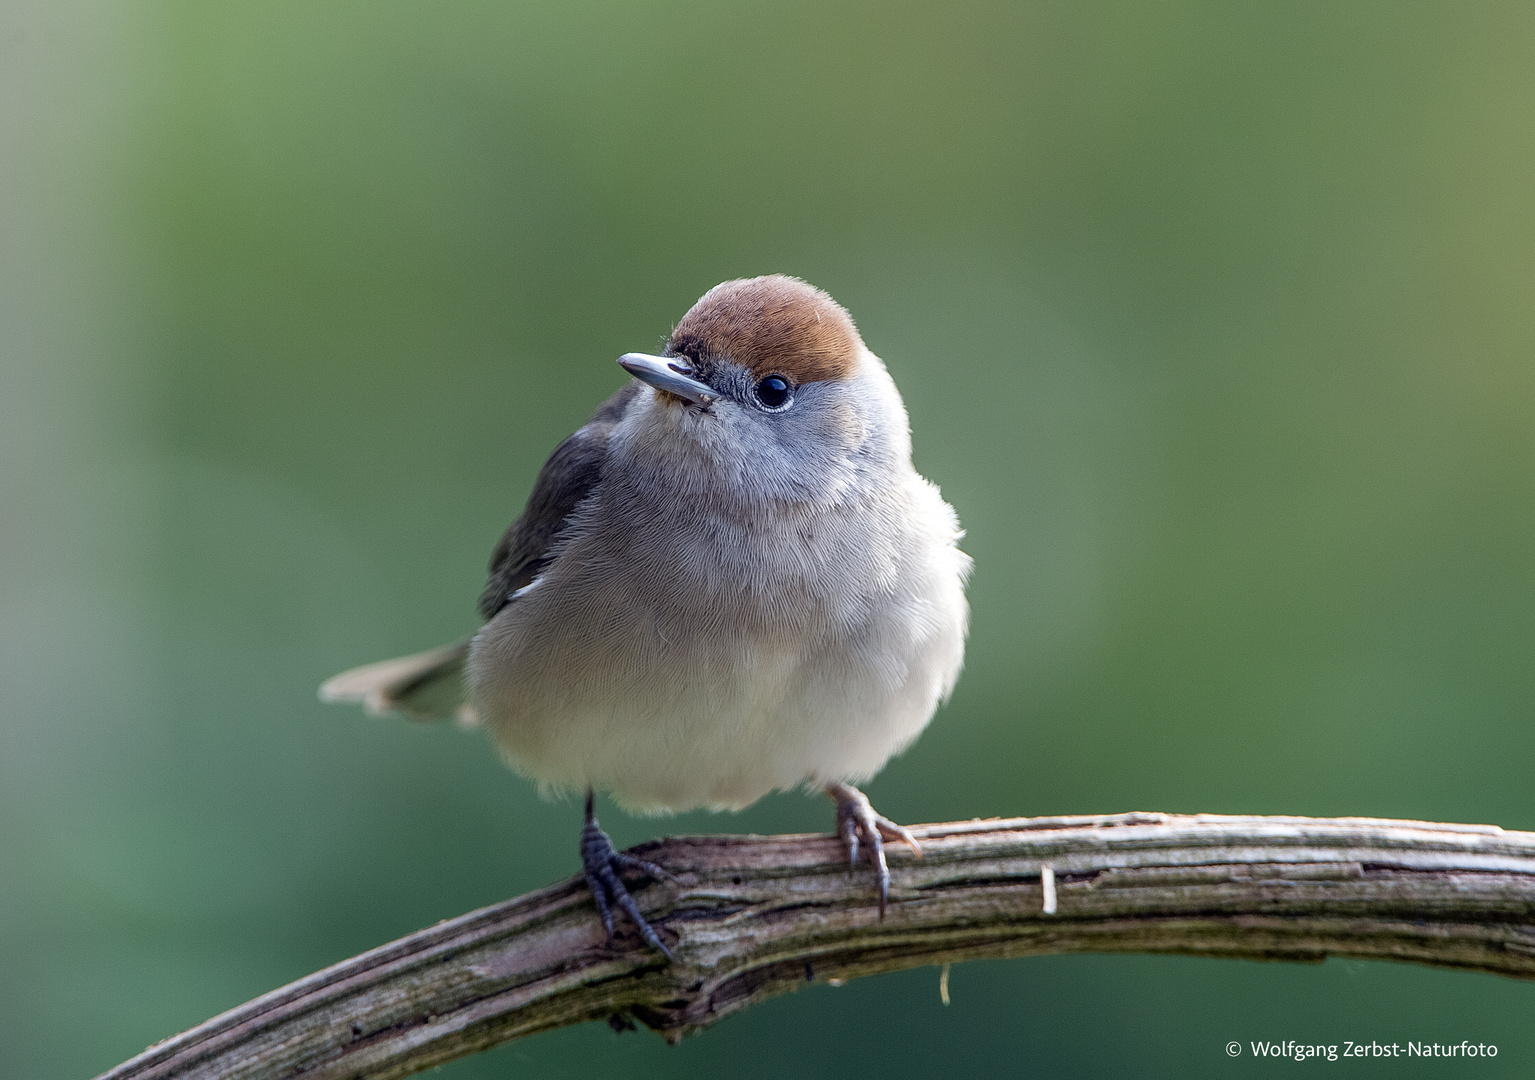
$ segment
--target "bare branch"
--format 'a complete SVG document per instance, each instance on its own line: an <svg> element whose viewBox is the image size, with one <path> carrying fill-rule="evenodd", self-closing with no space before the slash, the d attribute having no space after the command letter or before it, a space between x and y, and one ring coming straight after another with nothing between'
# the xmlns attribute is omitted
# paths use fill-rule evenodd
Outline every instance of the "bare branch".
<svg viewBox="0 0 1535 1080"><path fill-rule="evenodd" d="M976 821L914 827L926 855L919 859L893 848L891 904L882 921L866 867L850 876L839 842L821 835L672 837L633 850L681 875L681 885L649 885L637 894L648 917L678 956L672 965L627 934L610 950L580 877L432 927L299 980L162 1043L107 1073L101 1080L401 1077L524 1035L596 1019L633 1017L673 1041L763 999L817 982L975 959L1071 952L1175 953L1317 963L1329 955L1420 962L1535 978L1535 834L1481 826L1379 820L1131 814L1114 816ZM1053 871L1055 911L1047 915L1042 869Z"/></svg>

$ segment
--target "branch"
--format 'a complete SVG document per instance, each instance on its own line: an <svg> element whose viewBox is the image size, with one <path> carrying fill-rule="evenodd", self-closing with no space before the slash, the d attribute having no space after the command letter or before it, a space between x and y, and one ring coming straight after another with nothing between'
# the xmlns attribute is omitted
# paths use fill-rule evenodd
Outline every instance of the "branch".
<svg viewBox="0 0 1535 1080"><path fill-rule="evenodd" d="M1481 826L1349 818L1135 815L975 821L914 827L926 855L920 860L893 846L891 905L882 922L868 870L849 875L839 841L816 835L681 837L648 843L632 850L677 872L682 885L649 885L636 893L643 910L678 957L674 964L639 944L620 915L618 946L609 949L581 877L431 927L299 980L158 1044L99 1080L398 1078L519 1037L590 1020L635 1018L673 1041L754 1003L805 985L974 959L1072 952L1169 953L1318 963L1329 955L1419 962L1535 979L1535 834Z"/></svg>

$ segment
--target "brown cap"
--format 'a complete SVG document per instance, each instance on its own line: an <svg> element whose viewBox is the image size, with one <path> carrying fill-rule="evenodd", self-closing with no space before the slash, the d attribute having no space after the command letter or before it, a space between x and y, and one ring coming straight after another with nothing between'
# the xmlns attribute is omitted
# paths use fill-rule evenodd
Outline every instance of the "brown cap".
<svg viewBox="0 0 1535 1080"><path fill-rule="evenodd" d="M796 385L851 376L858 363L861 339L848 313L826 293L798 279L780 274L724 282L711 289L695 304L673 330L666 352L686 357L697 367L706 370L711 360L726 359L747 367L755 378L780 373Z"/></svg>

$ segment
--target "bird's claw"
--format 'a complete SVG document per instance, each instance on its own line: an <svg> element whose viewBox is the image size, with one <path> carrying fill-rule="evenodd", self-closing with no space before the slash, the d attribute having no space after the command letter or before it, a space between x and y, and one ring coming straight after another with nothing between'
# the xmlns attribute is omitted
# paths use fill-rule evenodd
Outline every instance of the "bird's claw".
<svg viewBox="0 0 1535 1080"><path fill-rule="evenodd" d="M657 881L679 883L677 877L656 864L616 850L607 834L601 830L595 817L593 795L589 792L587 796L585 820L581 840L581 852L584 874L611 946L614 932L611 908L615 905L626 913L646 943L661 952L670 960L676 959L643 916L621 877L623 870L637 871Z"/></svg>
<svg viewBox="0 0 1535 1080"><path fill-rule="evenodd" d="M826 792L836 803L837 833L848 849L850 871L856 870L859 853L863 850L876 875L879 897L879 916L883 919L887 905L890 876L884 848L884 840L906 844L917 857L922 855L920 845L909 830L875 811L866 795L851 785L839 782L827 785Z"/></svg>

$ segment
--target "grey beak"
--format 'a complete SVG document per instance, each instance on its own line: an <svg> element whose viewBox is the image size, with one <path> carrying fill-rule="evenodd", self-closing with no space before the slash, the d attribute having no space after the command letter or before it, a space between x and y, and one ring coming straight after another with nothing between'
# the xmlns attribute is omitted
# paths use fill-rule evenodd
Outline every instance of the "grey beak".
<svg viewBox="0 0 1535 1080"><path fill-rule="evenodd" d="M618 363L633 376L647 384L700 406L706 407L722 396L707 385L690 377L690 369L684 360L638 353L626 353L618 359Z"/></svg>

